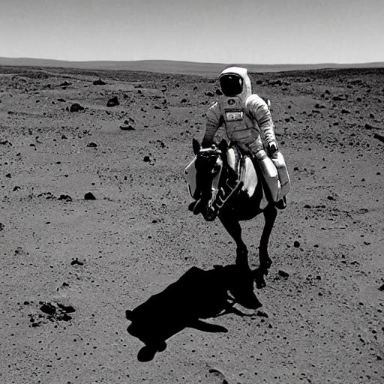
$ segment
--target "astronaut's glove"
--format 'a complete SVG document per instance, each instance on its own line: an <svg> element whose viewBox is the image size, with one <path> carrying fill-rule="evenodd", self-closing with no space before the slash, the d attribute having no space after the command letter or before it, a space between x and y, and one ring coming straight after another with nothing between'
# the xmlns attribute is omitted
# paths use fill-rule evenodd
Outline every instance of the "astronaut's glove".
<svg viewBox="0 0 384 384"><path fill-rule="evenodd" d="M277 157L278 150L277 143L273 141L269 143L268 144L268 152L269 156L273 158Z"/></svg>

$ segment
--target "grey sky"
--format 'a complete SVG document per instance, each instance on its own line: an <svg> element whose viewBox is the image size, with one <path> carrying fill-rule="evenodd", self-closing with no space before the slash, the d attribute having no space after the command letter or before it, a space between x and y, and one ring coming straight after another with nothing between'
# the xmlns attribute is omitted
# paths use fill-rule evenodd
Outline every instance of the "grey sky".
<svg viewBox="0 0 384 384"><path fill-rule="evenodd" d="M137 60L156 59L232 63L274 64L283 63L352 63L384 61L384 0L199 0L0 0L0 56L11 57L28 57L70 60Z"/></svg>

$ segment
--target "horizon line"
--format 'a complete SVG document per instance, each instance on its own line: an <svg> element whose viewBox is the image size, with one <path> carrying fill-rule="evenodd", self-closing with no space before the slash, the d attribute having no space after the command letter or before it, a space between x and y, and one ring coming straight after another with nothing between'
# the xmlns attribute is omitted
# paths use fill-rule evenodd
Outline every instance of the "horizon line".
<svg viewBox="0 0 384 384"><path fill-rule="evenodd" d="M297 62L293 63L277 63L273 64L269 63L262 64L258 63L245 63L247 62L235 63L218 62L200 61L179 60L173 59L152 59L130 60L109 60L105 59L97 60L67 60L46 58L30 57L24 57L22 56L18 57L0 56L0 59L15 60L35 60L48 61L70 63L129 63L152 62L162 62L195 64L229 65L241 65L264 66L306 66L329 65L364 65L383 64L384 60L382 61L351 62L327 62L305 63L301 63Z"/></svg>

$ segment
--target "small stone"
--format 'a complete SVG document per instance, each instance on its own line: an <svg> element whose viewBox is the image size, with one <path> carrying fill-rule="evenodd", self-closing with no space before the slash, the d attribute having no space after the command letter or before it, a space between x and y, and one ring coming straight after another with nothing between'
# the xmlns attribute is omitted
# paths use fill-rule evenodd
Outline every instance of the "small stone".
<svg viewBox="0 0 384 384"><path fill-rule="evenodd" d="M112 107L116 106L120 104L118 100L117 96L116 96L112 97L112 98L108 100L107 105L108 107Z"/></svg>
<svg viewBox="0 0 384 384"><path fill-rule="evenodd" d="M69 112L76 112L83 111L84 109L84 107L77 103L73 103L75 104L72 104L69 110L71 111Z"/></svg>
<svg viewBox="0 0 384 384"><path fill-rule="evenodd" d="M85 200L96 200L96 197L90 192L89 192L85 194L84 197Z"/></svg>
<svg viewBox="0 0 384 384"><path fill-rule="evenodd" d="M384 284L382 284L379 288L380 291L384 291Z"/></svg>
<svg viewBox="0 0 384 384"><path fill-rule="evenodd" d="M93 142L92 142L88 144L87 147L96 148L97 146L97 144Z"/></svg>
<svg viewBox="0 0 384 384"><path fill-rule="evenodd" d="M133 131L136 129L130 124L126 125L120 125L120 129L124 131Z"/></svg>
<svg viewBox="0 0 384 384"><path fill-rule="evenodd" d="M54 315L56 312L56 308L53 304L49 303L43 303L43 304L40 308L41 311L49 315Z"/></svg>
<svg viewBox="0 0 384 384"><path fill-rule="evenodd" d="M71 261L71 265L80 265L80 266L84 265L84 262L83 262L79 260L77 259L79 258L76 258Z"/></svg>
<svg viewBox="0 0 384 384"><path fill-rule="evenodd" d="M59 303L57 303L58 307L63 311L66 313L72 313L76 311L74 307L70 305L66 305Z"/></svg>
<svg viewBox="0 0 384 384"><path fill-rule="evenodd" d="M299 241L295 241L294 243L294 247L297 248L301 247L300 246L300 242Z"/></svg>
<svg viewBox="0 0 384 384"><path fill-rule="evenodd" d="M63 194L62 193L58 199L59 200L63 200L68 202L72 202L72 200L71 196Z"/></svg>
<svg viewBox="0 0 384 384"><path fill-rule="evenodd" d="M279 276L284 277L282 278L287 278L289 277L289 273L285 271L281 270L278 271Z"/></svg>

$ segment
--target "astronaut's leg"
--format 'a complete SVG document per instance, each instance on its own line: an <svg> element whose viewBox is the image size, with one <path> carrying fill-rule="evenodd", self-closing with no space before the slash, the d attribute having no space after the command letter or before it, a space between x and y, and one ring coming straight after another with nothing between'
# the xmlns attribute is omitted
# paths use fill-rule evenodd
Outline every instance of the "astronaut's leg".
<svg viewBox="0 0 384 384"><path fill-rule="evenodd" d="M281 185L279 180L278 173L276 167L272 161L267 155L265 151L262 149L257 152L255 156L260 167L262 173L264 177L266 183L268 187L271 199L274 203L278 202L281 191Z"/></svg>
<svg viewBox="0 0 384 384"><path fill-rule="evenodd" d="M275 166L277 170L279 179L281 184L281 189L280 198L282 198L286 196L290 190L290 186L291 184L290 179L284 158L281 152L277 152L274 157L271 158L271 159Z"/></svg>

